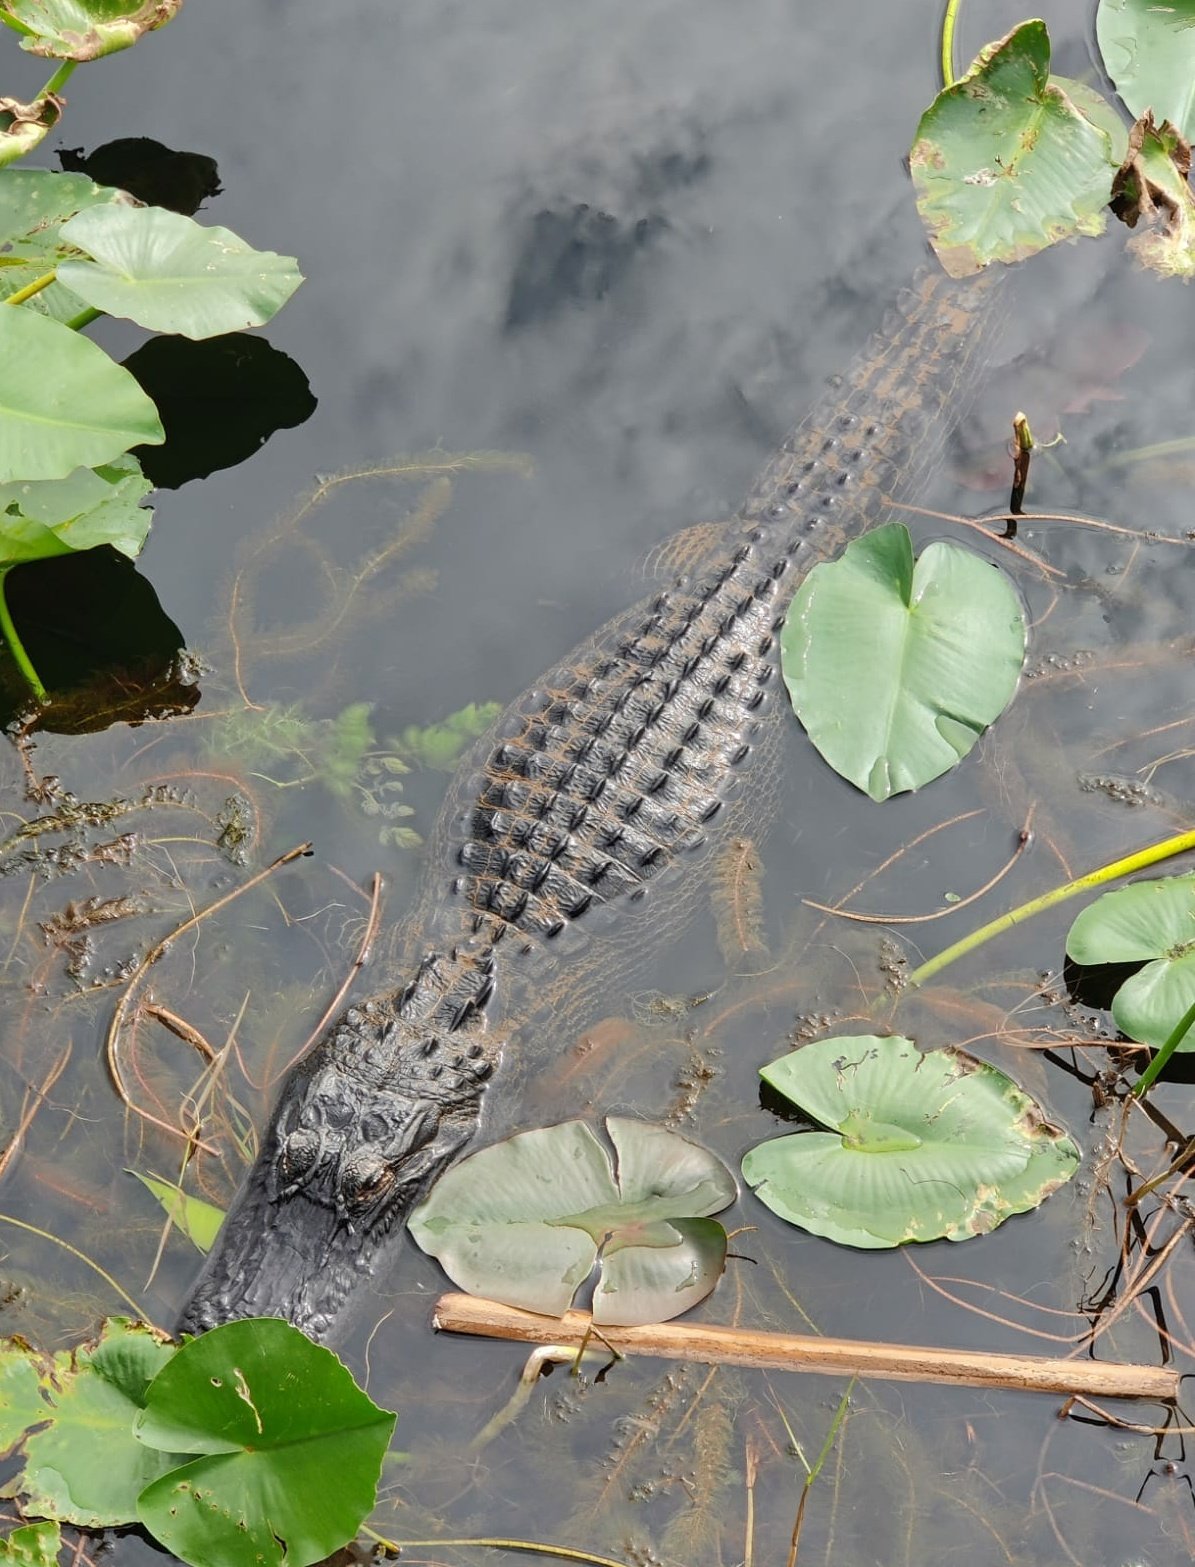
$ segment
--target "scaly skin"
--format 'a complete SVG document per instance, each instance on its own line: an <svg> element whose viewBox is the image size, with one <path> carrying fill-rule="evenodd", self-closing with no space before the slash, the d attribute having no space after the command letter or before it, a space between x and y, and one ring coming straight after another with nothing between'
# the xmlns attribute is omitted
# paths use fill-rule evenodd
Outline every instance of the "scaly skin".
<svg viewBox="0 0 1195 1567"><path fill-rule="evenodd" d="M235 1317L278 1314L321 1339L337 1327L359 1278L377 1271L412 1206L477 1132L486 1082L511 1079L550 1037L560 1043L606 983L615 951L642 953L665 921L679 922L702 882L695 870L709 837L735 819L743 774L770 736L777 635L799 578L913 490L958 412L993 318L994 281L958 283L928 272L907 293L842 382L828 394L763 473L738 516L718 531L705 530L693 572L600 630L512 705L461 764L442 807L405 946L415 958L407 986L346 1013L291 1072L262 1141L262 1151L183 1312L182 1328L197 1332Z"/></svg>

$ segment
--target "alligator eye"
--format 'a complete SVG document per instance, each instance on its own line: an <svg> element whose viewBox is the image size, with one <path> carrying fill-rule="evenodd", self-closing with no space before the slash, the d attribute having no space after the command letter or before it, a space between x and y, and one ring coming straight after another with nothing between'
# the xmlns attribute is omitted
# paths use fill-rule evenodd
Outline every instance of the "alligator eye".
<svg viewBox="0 0 1195 1567"><path fill-rule="evenodd" d="M282 1178L288 1182L298 1180L309 1174L315 1164L320 1146L319 1134L310 1129L301 1128L290 1133L282 1142L278 1157Z"/></svg>
<svg viewBox="0 0 1195 1567"><path fill-rule="evenodd" d="M377 1154L364 1152L348 1161L342 1173L341 1188L346 1201L354 1205L363 1205L373 1201L393 1184L394 1176L391 1166Z"/></svg>

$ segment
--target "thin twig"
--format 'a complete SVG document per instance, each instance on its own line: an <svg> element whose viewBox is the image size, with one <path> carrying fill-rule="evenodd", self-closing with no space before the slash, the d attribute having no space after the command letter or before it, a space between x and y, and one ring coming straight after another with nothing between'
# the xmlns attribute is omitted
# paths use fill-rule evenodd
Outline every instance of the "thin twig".
<svg viewBox="0 0 1195 1567"><path fill-rule="evenodd" d="M38 1088L27 1088L23 1101L21 1117L8 1144L0 1155L0 1176L1 1178L21 1147L24 1138L48 1094L66 1067L72 1052L72 1045L68 1042L60 1056Z"/></svg>
<svg viewBox="0 0 1195 1567"><path fill-rule="evenodd" d="M246 881L203 909L191 915L160 941L144 956L131 977L117 1004L106 1036L105 1051L109 1072L115 1088L123 1103L136 1114L152 1124L195 1147L211 1153L216 1151L199 1141L194 1133L171 1124L143 1109L133 1102L126 1089L119 1053L122 1032L128 1019L134 996L151 967L158 962L178 938L265 880L277 870L312 851L311 843L304 842L281 855Z"/></svg>
<svg viewBox="0 0 1195 1567"><path fill-rule="evenodd" d="M959 901L932 912L919 915L889 915L849 911L841 907L828 906L808 898L801 899L805 904L822 912L858 922L893 925L917 924L936 920L956 913L980 899L997 885L1013 868L1032 840L1031 825L1035 807L1031 807L1019 835L1017 846L1005 864L980 887Z"/></svg>
<svg viewBox="0 0 1195 1567"><path fill-rule="evenodd" d="M369 960L379 921L381 896L383 883L380 873L375 872L371 881L370 904L365 930L353 961L343 981L305 1042L272 1079L271 1083L287 1073L296 1062L303 1057L319 1037L337 1011L361 970Z"/></svg>

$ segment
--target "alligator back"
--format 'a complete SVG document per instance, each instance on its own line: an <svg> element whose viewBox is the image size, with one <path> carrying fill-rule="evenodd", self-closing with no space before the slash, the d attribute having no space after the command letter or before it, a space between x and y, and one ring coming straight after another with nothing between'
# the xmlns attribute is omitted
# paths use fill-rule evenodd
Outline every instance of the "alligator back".
<svg viewBox="0 0 1195 1567"><path fill-rule="evenodd" d="M383 1265L382 1246L439 1170L465 1147L477 1129L484 1083L498 1077L488 1097L509 1098L523 1061L541 1062L544 1046L564 1044L608 988L611 964L643 963L700 899L703 879L693 868L711 835L725 830L744 791L757 798L775 738L776 639L799 577L913 491L958 412L992 324L997 287L989 278L962 284L928 273L905 293L877 336L767 467L739 514L721 530L707 530L691 572L599 630L510 706L462 763L448 790L427 858L422 892L403 932L405 985L339 1018L288 1079L250 1175L182 1318L191 1330L244 1314L282 1314L320 1337L332 1331L357 1279Z"/></svg>

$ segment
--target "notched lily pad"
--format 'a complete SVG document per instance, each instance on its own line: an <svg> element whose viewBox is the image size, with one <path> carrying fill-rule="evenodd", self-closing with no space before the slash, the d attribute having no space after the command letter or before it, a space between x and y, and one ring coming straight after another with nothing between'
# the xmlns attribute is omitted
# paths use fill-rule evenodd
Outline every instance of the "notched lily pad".
<svg viewBox="0 0 1195 1567"><path fill-rule="evenodd" d="M612 1116L605 1121L618 1166L589 1126L580 1120L522 1133L470 1156L445 1174L408 1221L414 1238L464 1290L544 1314L563 1315L600 1256L600 1275L592 1303L595 1322L629 1325L668 1320L693 1306L712 1290L724 1267L727 1235L710 1217L734 1200L738 1187L718 1157L680 1135L650 1123Z"/></svg>
<svg viewBox="0 0 1195 1567"><path fill-rule="evenodd" d="M842 1036L816 1041L760 1069L765 1082L830 1131L812 1131L765 1141L748 1152L742 1164L744 1178L766 1205L789 1222L843 1244L872 1249L943 1238L959 1241L989 1232L1010 1215L1032 1209L1072 1176L1080 1161L1077 1147L1008 1076L954 1048L922 1053L904 1036Z"/></svg>
<svg viewBox="0 0 1195 1567"><path fill-rule="evenodd" d="M1195 1000L1195 874L1138 882L1106 893L1077 915L1066 938L1066 953L1077 962L1087 965L1138 962L1145 965L1122 984L1112 1001L1112 1015L1120 1031L1130 1038L1160 1049ZM1178 1051L1195 1051L1195 1026L1178 1042Z"/></svg>
<svg viewBox="0 0 1195 1567"><path fill-rule="evenodd" d="M1029 20L983 50L963 77L940 94L922 116L910 156L918 208L945 271L961 278L995 261L1013 262L1077 234L1097 234L1103 231L1115 160L1110 135L1086 116L1058 83L1050 79L1050 41L1044 21Z"/></svg>
<svg viewBox="0 0 1195 1567"><path fill-rule="evenodd" d="M154 1452L140 1445L132 1435L133 1418L143 1406L149 1384L176 1352L173 1345L153 1328L112 1317L105 1323L98 1340L69 1352L41 1355L19 1339L0 1340L0 1451L23 1442L24 1468L0 1489L0 1497L20 1497L24 1512L95 1528L125 1524L136 1520L138 1492L179 1461L176 1453Z"/></svg>
<svg viewBox="0 0 1195 1567"><path fill-rule="evenodd" d="M333 1353L279 1319L250 1319L226 1324L184 1345L154 1381L133 1430L145 1453L161 1458L166 1451L200 1454L145 1487L137 1502L137 1515L159 1542L194 1567L226 1567L251 1561L262 1567L302 1567L325 1558L352 1537L374 1503L381 1466L396 1421L393 1414L376 1407Z"/></svg>
<svg viewBox="0 0 1195 1567"><path fill-rule="evenodd" d="M838 560L813 567L795 596L781 638L782 671L796 712L816 748L831 767L877 801L918 788L957 764L1008 704L1017 686L1027 637L1019 598L1002 573L974 552L949 543L931 543L914 565L911 537L902 523L875 529L848 545Z"/></svg>

